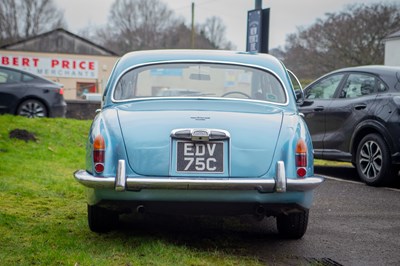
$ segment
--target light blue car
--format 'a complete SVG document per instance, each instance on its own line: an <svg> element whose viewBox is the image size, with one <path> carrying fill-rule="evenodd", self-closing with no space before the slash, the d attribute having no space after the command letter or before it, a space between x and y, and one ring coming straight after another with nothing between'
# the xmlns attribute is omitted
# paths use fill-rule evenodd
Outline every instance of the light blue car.
<svg viewBox="0 0 400 266"><path fill-rule="evenodd" d="M322 178L314 175L312 142L306 125L298 110L296 102L301 101L302 93L294 90L289 73L280 61L269 55L227 51L193 50L154 50L128 53L117 62L108 81L104 95L102 108L93 121L87 141L86 169L75 171L74 176L77 181L88 188L88 221L90 229L95 232L105 232L113 229L121 213L136 212L202 215L242 215L253 214L259 218L270 216L276 217L279 235L289 238L301 238L307 230L309 209L312 203L314 189L323 182Z"/></svg>

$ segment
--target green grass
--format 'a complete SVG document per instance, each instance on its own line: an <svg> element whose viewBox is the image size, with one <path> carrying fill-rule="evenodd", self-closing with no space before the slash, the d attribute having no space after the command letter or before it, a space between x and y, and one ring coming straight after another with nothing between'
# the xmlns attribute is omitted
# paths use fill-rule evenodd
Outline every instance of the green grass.
<svg viewBox="0 0 400 266"><path fill-rule="evenodd" d="M261 265L256 258L237 255L235 251L215 248L194 247L158 234L154 236L150 232L140 234L124 229L105 234L97 234L90 231L87 226L85 192L84 188L73 179L73 171L84 168L85 142L91 122L68 119L30 119L7 115L0 115L0 265ZM37 141L26 142L22 140L9 138L9 131L19 128L27 130L35 134Z"/></svg>
<svg viewBox="0 0 400 266"><path fill-rule="evenodd" d="M314 166L321 166L338 167L352 167L352 164L348 162L332 161L323 160L319 159L315 159L314 162Z"/></svg>

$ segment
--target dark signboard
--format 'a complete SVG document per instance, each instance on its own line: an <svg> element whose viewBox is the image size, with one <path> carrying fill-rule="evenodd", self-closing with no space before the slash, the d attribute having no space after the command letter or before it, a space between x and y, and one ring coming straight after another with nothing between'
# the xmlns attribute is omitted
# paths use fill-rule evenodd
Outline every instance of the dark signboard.
<svg viewBox="0 0 400 266"><path fill-rule="evenodd" d="M247 46L246 50L250 52L268 53L269 17L269 9L257 9L255 10L248 11L247 32Z"/></svg>
<svg viewBox="0 0 400 266"><path fill-rule="evenodd" d="M261 19L262 15L261 9L257 10L254 10L248 11L247 35L247 51L252 52L260 52L261 32L262 23Z"/></svg>

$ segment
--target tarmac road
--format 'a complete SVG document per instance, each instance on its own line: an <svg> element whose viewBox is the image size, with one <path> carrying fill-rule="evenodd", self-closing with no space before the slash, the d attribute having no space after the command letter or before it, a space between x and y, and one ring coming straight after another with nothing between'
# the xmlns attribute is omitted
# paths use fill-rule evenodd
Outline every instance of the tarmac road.
<svg viewBox="0 0 400 266"><path fill-rule="evenodd" d="M398 184L390 188L380 187L382 188L371 187L359 182L354 168L338 167L316 168L316 173L324 175L328 173L334 177L328 177L325 181L316 191L313 206L311 210L308 231L300 241L284 241L278 240L263 246L257 253L261 257L265 254L289 254L293 257L297 257L300 264L302 258L309 262L315 261L327 265L400 265L400 190ZM293 265L298 265L295 260L288 260ZM281 265L278 261L275 265Z"/></svg>
<svg viewBox="0 0 400 266"><path fill-rule="evenodd" d="M330 175L320 187L316 189L313 207L310 212L308 230L301 240L285 240L278 237L274 217L267 218L260 222L251 217L229 218L202 217L202 218L146 216L132 220L128 217L127 222L121 224L123 233L137 235L151 235L173 244L211 252L218 251L230 254L256 257L266 265L358 265L363 266L400 265L400 184L389 188L381 187L370 187L358 181L354 168L348 167L316 167L316 173L322 175Z"/></svg>

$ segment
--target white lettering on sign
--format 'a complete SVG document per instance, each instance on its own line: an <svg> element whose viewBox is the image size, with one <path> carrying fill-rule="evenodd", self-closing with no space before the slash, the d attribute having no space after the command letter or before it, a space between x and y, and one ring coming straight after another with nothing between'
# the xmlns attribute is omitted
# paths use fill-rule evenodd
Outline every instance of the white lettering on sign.
<svg viewBox="0 0 400 266"><path fill-rule="evenodd" d="M205 144L201 143L196 144L189 142L185 142L184 145L184 156L204 156L207 150L210 156L213 156L215 151L216 145L215 143L209 143Z"/></svg>
<svg viewBox="0 0 400 266"><path fill-rule="evenodd" d="M45 57L35 57L11 55L0 55L0 65L5 66L9 66L28 71L35 74L56 77L79 78L83 78L98 79L98 62L95 60L89 60L61 58Z"/></svg>
<svg viewBox="0 0 400 266"><path fill-rule="evenodd" d="M195 146L196 147L195 151L196 149L195 155L198 156L204 156L205 154L206 148L205 150L205 146L204 144L200 144Z"/></svg>
<svg viewBox="0 0 400 266"><path fill-rule="evenodd" d="M216 159L214 158L208 158L206 162L206 166L208 170L213 171L217 170L216 169L215 162L216 164Z"/></svg>
<svg viewBox="0 0 400 266"><path fill-rule="evenodd" d="M216 147L216 143L205 143L207 144L200 143L194 144L196 143L185 142L183 151L184 153L184 161L186 161L185 171L189 170L193 164L197 171L214 171L217 169L216 166L217 159L213 158Z"/></svg>

